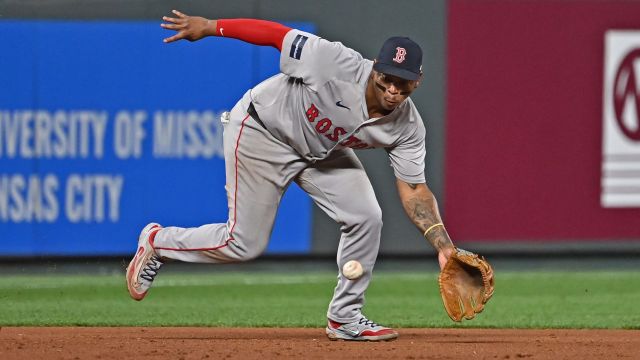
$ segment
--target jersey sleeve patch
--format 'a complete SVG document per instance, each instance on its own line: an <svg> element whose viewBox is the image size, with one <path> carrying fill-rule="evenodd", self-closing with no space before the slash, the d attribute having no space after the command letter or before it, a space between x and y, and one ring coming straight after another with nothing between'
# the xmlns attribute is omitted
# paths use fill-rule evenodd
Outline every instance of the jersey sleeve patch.
<svg viewBox="0 0 640 360"><path fill-rule="evenodd" d="M298 34L292 43L291 48L289 54L290 57L295 59L300 60L301 56L302 50L308 39L308 37L301 34Z"/></svg>

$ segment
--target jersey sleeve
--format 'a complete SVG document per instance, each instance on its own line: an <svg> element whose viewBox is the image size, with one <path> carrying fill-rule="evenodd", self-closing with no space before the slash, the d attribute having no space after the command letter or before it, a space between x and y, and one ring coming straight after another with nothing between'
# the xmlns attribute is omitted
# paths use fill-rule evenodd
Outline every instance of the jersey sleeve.
<svg viewBox="0 0 640 360"><path fill-rule="evenodd" d="M263 20L238 18L240 19L218 19L216 22L216 36L233 38L257 45L272 46L280 51L284 37L292 29L286 26L275 22Z"/></svg>
<svg viewBox="0 0 640 360"><path fill-rule="evenodd" d="M358 52L345 46L339 42L331 42L312 34L295 29L291 29L285 36L282 45L280 64L280 71L289 76L302 79L303 83L315 90L321 87L328 81L335 78L346 81L353 81L356 77L362 62L363 58Z"/></svg>
<svg viewBox="0 0 640 360"><path fill-rule="evenodd" d="M419 115L411 120L416 123L414 130L409 136L403 138L396 146L386 149L396 178L411 184L426 183L425 173L424 175L426 150L425 145L425 139L426 131L422 120Z"/></svg>

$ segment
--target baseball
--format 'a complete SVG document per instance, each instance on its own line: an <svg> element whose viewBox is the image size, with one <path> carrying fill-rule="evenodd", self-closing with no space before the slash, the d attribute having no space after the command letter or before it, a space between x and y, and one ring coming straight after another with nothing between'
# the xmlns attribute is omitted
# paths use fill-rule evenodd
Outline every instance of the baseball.
<svg viewBox="0 0 640 360"><path fill-rule="evenodd" d="M355 260L351 260L344 264L344 265L342 269L342 272L344 276L348 279L353 280L357 279L363 275L363 271L364 271L362 266L361 263Z"/></svg>

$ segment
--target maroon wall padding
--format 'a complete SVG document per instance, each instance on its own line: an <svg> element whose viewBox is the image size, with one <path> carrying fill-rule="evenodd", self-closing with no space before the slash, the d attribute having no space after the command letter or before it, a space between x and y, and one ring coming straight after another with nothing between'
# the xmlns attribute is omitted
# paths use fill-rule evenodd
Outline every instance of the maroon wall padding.
<svg viewBox="0 0 640 360"><path fill-rule="evenodd" d="M604 209L600 204L603 114L604 33L609 29L640 29L640 2L622 1L500 1L451 0L449 4L448 27L448 69L446 149L446 225L453 238L459 240L573 240L640 239L640 208Z"/></svg>

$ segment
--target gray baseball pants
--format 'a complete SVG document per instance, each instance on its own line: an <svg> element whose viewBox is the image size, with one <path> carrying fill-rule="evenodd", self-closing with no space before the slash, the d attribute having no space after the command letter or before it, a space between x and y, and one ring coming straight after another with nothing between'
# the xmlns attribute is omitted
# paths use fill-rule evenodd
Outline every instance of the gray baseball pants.
<svg viewBox="0 0 640 360"><path fill-rule="evenodd" d="M226 223L209 224L194 228L166 227L156 234L154 245L159 256L182 261L205 263L223 263L247 261L260 255L267 246L273 226L278 205L290 182L294 181L313 198L316 204L340 225L341 237L337 251L338 281L327 315L333 321L345 323L359 319L364 302L364 294L369 284L378 252L382 225L381 211L370 182L359 160L351 149L335 150L329 158L312 164L305 160L289 146L275 138L246 112L249 104L246 100L238 103L231 112L230 121L225 125L224 140L229 217ZM360 261L365 269L364 275L355 281L346 279L340 271L345 262L353 259Z"/></svg>

